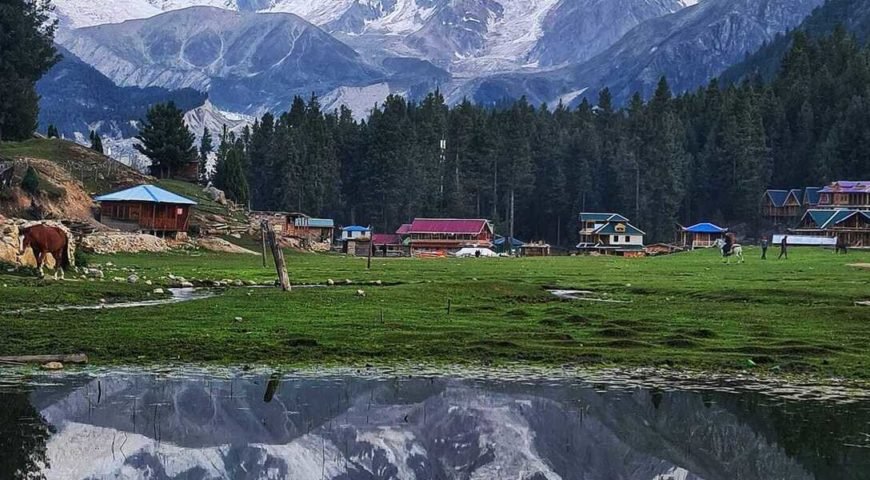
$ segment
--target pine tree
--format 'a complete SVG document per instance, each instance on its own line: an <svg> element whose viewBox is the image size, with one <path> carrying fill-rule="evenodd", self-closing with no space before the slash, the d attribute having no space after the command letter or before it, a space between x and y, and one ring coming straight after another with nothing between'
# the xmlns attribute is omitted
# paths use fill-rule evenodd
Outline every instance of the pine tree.
<svg viewBox="0 0 870 480"><path fill-rule="evenodd" d="M149 109L146 120L142 122L139 134L136 138L140 143L133 146L141 153L147 156L152 161L151 170L152 174L163 178L170 177L187 164L198 161L197 149L194 145L195 137L185 124L183 118L183 112L175 106L174 101L163 104L156 104Z"/></svg>
<svg viewBox="0 0 870 480"><path fill-rule="evenodd" d="M57 21L50 19L52 8L48 1L15 0L6 0L0 4L0 68L0 137L0 141L26 139L36 130L39 107L35 84L44 73L60 59L53 44Z"/></svg>
<svg viewBox="0 0 870 480"><path fill-rule="evenodd" d="M50 124L47 129L47 138L59 138L59 134L57 128L52 124Z"/></svg>
<svg viewBox="0 0 870 480"><path fill-rule="evenodd" d="M103 145L102 144L102 140L99 134L95 130L91 130L89 134L89 139L91 143L90 147L91 149L100 153L104 153Z"/></svg>
<svg viewBox="0 0 870 480"><path fill-rule="evenodd" d="M208 167L209 156L213 153L213 140L208 127L204 127L199 149L199 159L198 176L200 184L204 185L208 185L210 178Z"/></svg>
<svg viewBox="0 0 870 480"><path fill-rule="evenodd" d="M24 177L22 178L21 187L24 190L32 194L36 194L39 190L39 186L40 182L38 175L36 171L32 166L28 166L25 173Z"/></svg>

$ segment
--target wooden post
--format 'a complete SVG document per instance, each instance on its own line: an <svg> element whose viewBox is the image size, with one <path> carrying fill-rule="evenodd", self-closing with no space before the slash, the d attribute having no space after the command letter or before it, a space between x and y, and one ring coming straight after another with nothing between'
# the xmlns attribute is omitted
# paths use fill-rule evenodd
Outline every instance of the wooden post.
<svg viewBox="0 0 870 480"><path fill-rule="evenodd" d="M369 246L367 260L367 270L371 269L372 258L374 246L373 242L373 238L369 241Z"/></svg>
<svg viewBox="0 0 870 480"><path fill-rule="evenodd" d="M263 267L266 268L267 265L266 260L266 231L262 229L261 230L262 254L263 263Z"/></svg>
<svg viewBox="0 0 870 480"><path fill-rule="evenodd" d="M288 274L286 268L283 252L278 244L275 233L267 221L263 221L261 224L261 228L271 248L280 285L283 291L291 291L291 287Z"/></svg>

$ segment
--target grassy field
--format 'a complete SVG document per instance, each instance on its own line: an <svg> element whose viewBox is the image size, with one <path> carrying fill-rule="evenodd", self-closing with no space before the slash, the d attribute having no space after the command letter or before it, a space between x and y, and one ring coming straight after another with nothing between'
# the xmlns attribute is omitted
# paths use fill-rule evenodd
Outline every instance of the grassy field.
<svg viewBox="0 0 870 480"><path fill-rule="evenodd" d="M870 300L870 270L851 267L847 263L870 263L870 253L853 252L839 257L827 250L794 248L789 261L758 260L758 251L750 248L744 265L722 265L716 251L701 251L656 258L568 257L516 259L374 259L371 271L366 270L366 260L332 255L288 254L288 264L294 284L323 284L332 278L337 286L326 288L299 288L288 294L273 288L228 288L216 297L187 303L120 310L7 313L9 309L149 297L152 288L168 282L169 273L192 279L240 279L261 282L275 278L259 257L198 252L92 257L91 262L114 264L106 278L124 277L133 269L141 279L136 286L108 281L42 282L10 274L0 274L0 328L0 355L86 352L94 361L102 364L180 362L296 364L391 364L396 362L498 364L520 361L548 365L664 366L711 370L750 369L759 371L867 378L870 374L870 307L855 306L855 300ZM547 292L552 288L591 290L594 298L616 302L562 300ZM141 284L148 278L155 286Z"/></svg>

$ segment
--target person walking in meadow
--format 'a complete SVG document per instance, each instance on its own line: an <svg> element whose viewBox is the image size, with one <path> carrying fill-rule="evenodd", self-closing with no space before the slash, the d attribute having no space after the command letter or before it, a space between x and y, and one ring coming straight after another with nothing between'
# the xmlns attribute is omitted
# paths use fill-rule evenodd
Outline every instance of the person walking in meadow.
<svg viewBox="0 0 870 480"><path fill-rule="evenodd" d="M788 236L784 235L780 243L780 249L781 247L780 253L778 259L782 259L784 255L785 259L788 259L787 244L788 240Z"/></svg>
<svg viewBox="0 0 870 480"><path fill-rule="evenodd" d="M762 255L761 258L762 260L766 260L766 255L769 245L769 241L767 236L763 236L761 242Z"/></svg>

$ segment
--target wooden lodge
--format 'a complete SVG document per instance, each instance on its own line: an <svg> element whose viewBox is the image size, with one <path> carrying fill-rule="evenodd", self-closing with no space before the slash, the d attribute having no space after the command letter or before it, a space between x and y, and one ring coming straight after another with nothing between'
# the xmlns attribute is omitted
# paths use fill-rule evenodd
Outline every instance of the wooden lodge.
<svg viewBox="0 0 870 480"><path fill-rule="evenodd" d="M728 230L727 228L723 228L711 223L705 222L693 225L689 227L680 227L678 244L686 248L694 249L695 248L707 248L715 246L720 239L723 239Z"/></svg>
<svg viewBox="0 0 870 480"><path fill-rule="evenodd" d="M452 254L466 247L473 247L490 248L493 244L493 228L489 221L484 219L445 219L417 218L406 228L400 228L407 236L411 255L416 256L441 255Z"/></svg>
<svg viewBox="0 0 870 480"><path fill-rule="evenodd" d="M618 255L625 256L644 256L644 239L645 233L631 224L627 218L621 215L612 213L601 213L585 212L580 214L579 219L580 226L579 231L580 242L576 247L580 252Z"/></svg>
<svg viewBox="0 0 870 480"><path fill-rule="evenodd" d="M801 215L803 211L803 207L801 201L801 190L796 189L790 190L767 190L762 199L762 215L778 223L786 221L791 221Z"/></svg>
<svg viewBox="0 0 870 480"><path fill-rule="evenodd" d="M95 200L100 203L98 215L98 220L105 225L122 231L135 232L145 232L157 234L175 234L179 232L187 232L189 225L191 207L197 204L194 201L152 185L140 185L135 187L96 197Z"/></svg>
<svg viewBox="0 0 870 480"><path fill-rule="evenodd" d="M301 213L290 213L286 215L282 230L281 235L298 238L310 243L332 243L335 229L335 222L331 219L313 218Z"/></svg>
<svg viewBox="0 0 870 480"><path fill-rule="evenodd" d="M373 256L390 257L398 257L410 255L410 250L401 234L372 234L372 244L374 249Z"/></svg>
<svg viewBox="0 0 870 480"><path fill-rule="evenodd" d="M817 236L837 239L844 244L853 247L870 247L870 210L828 209L811 209L806 212L796 228L789 230L793 234L805 236Z"/></svg>

